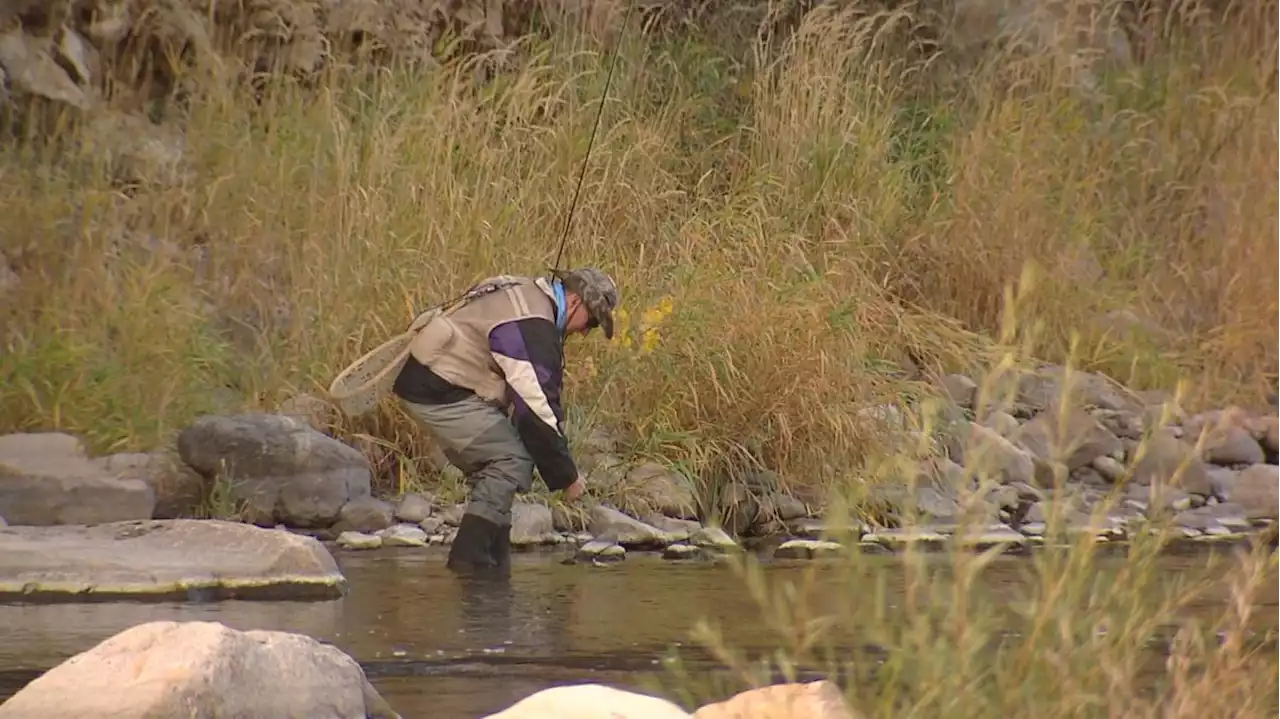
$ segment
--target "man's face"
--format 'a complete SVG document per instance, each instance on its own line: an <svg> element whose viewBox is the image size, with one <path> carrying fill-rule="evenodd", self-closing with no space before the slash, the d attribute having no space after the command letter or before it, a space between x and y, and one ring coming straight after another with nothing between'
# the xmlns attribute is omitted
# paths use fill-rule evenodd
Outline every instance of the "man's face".
<svg viewBox="0 0 1280 719"><path fill-rule="evenodd" d="M587 334L597 326L580 297L573 293L567 293L567 306L566 334Z"/></svg>

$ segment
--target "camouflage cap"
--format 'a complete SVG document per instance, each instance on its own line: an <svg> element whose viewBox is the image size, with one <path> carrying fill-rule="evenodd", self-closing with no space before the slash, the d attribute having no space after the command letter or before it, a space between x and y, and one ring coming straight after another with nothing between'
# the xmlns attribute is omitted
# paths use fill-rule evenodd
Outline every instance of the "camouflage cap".
<svg viewBox="0 0 1280 719"><path fill-rule="evenodd" d="M599 269L587 267L570 270L561 270L553 271L553 275L563 282L565 289L573 292L581 297L591 320L589 327L600 326L608 339L612 339L614 330L613 321L613 312L620 304L620 295L616 283L606 274Z"/></svg>

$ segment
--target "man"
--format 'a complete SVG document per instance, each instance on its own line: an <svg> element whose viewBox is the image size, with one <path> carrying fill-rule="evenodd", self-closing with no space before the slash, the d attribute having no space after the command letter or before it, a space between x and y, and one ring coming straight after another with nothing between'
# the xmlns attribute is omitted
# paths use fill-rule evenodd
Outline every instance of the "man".
<svg viewBox="0 0 1280 719"><path fill-rule="evenodd" d="M586 490L567 443L561 399L564 337L602 327L606 339L613 337L613 312L620 300L614 281L596 268L581 268L536 278L504 275L490 278L471 288L459 306L429 321L413 339L408 359L392 389L409 411L434 434L447 458L468 476L471 494L449 555L448 568L461 572L510 565L511 508L516 494L531 491L535 466L549 490L562 492L572 502Z"/></svg>

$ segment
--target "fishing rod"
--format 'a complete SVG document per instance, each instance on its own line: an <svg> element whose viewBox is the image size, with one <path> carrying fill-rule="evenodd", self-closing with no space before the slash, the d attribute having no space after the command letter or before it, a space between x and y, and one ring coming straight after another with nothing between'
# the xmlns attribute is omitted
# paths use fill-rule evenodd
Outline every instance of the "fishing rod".
<svg viewBox="0 0 1280 719"><path fill-rule="evenodd" d="M604 106L608 96L623 41L637 0L632 0L628 4L628 9L623 21L618 40L618 46L614 48L592 130L567 213L555 260L552 267L553 272L561 269L560 264L569 236L578 201L584 181L587 168L601 122Z"/></svg>

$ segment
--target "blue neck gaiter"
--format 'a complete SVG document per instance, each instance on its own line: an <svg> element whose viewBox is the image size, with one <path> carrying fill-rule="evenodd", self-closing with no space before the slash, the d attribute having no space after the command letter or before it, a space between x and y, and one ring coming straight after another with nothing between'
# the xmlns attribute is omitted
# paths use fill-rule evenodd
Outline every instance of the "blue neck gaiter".
<svg viewBox="0 0 1280 719"><path fill-rule="evenodd" d="M552 287L555 300L556 312L556 327L563 333L565 329L567 321L567 303L564 286L561 280L553 280Z"/></svg>

